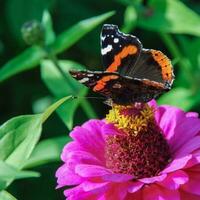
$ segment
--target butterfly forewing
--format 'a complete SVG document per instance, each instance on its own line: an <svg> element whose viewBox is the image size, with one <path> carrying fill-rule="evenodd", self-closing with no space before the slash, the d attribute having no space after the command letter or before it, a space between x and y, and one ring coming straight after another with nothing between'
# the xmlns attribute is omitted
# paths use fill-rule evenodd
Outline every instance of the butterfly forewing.
<svg viewBox="0 0 200 200"><path fill-rule="evenodd" d="M122 75L126 75L131 69L135 64L138 58L142 48L142 45L140 41L134 36L120 32L117 26L115 25L105 24L102 29L101 36L101 52L102 56L103 64L104 67L107 72L118 72Z"/></svg>

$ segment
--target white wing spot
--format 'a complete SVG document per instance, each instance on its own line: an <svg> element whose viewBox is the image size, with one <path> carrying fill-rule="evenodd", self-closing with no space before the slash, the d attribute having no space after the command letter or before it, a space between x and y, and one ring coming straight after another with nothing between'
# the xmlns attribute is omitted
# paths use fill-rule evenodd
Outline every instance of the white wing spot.
<svg viewBox="0 0 200 200"><path fill-rule="evenodd" d="M95 75L93 74L87 74L88 77L93 77Z"/></svg>
<svg viewBox="0 0 200 200"><path fill-rule="evenodd" d="M101 38L103 42L105 40L106 36L102 36Z"/></svg>
<svg viewBox="0 0 200 200"><path fill-rule="evenodd" d="M112 45L108 45L108 46L102 49L101 50L102 55L104 55L111 51L112 49Z"/></svg>
<svg viewBox="0 0 200 200"><path fill-rule="evenodd" d="M118 38L114 38L114 43L118 43L119 41L119 39Z"/></svg>
<svg viewBox="0 0 200 200"><path fill-rule="evenodd" d="M81 83L84 83L90 80L88 79L90 78L85 77L87 78L84 78L78 81Z"/></svg>
<svg viewBox="0 0 200 200"><path fill-rule="evenodd" d="M123 86L121 84L117 83L112 86L114 89L119 89Z"/></svg>

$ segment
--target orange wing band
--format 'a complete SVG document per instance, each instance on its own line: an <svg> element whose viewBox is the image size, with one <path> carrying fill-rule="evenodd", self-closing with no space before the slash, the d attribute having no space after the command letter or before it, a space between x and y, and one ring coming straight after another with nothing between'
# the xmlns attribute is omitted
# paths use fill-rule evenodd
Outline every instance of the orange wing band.
<svg viewBox="0 0 200 200"><path fill-rule="evenodd" d="M108 81L113 80L118 78L118 76L116 75L108 75L106 76L105 76L98 81L97 82L97 83L93 89L93 91L96 91L94 92L99 91L103 89L104 89L105 86Z"/></svg>
<svg viewBox="0 0 200 200"><path fill-rule="evenodd" d="M108 67L106 71L109 72L116 72L118 68L121 64L121 60L129 55L132 55L137 53L138 49L137 47L133 45L129 45L129 46L124 47L121 52L118 53L114 58L114 62Z"/></svg>
<svg viewBox="0 0 200 200"><path fill-rule="evenodd" d="M161 68L162 72L162 76L163 80L167 80L172 81L174 78L173 69L170 59L166 56L160 51L155 50L151 50L152 55L154 59L159 65Z"/></svg>

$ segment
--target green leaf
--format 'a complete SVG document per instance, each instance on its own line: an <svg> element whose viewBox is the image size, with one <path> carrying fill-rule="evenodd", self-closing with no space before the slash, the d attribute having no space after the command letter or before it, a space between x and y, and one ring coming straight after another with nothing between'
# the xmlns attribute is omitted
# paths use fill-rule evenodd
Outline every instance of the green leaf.
<svg viewBox="0 0 200 200"><path fill-rule="evenodd" d="M40 174L38 172L26 171L20 171L20 170L13 167L14 166L9 165L2 161L0 161L0 180L7 180L11 178L19 179L21 178L38 177L39 177Z"/></svg>
<svg viewBox="0 0 200 200"><path fill-rule="evenodd" d="M127 32L127 33L131 32L136 25L137 23L137 14L136 10L134 6L128 6L125 11L124 18L124 24L122 30L123 32Z"/></svg>
<svg viewBox="0 0 200 200"><path fill-rule="evenodd" d="M64 97L57 102L50 106L45 112L41 114L31 115L27 115L15 117L11 119L6 122L1 126L0 127L0 160L5 162L18 169L22 169L30 156L32 152L40 137L42 128L42 123L51 115L53 111L59 107L62 103L70 98L71 97ZM12 180L5 184L8 185Z"/></svg>
<svg viewBox="0 0 200 200"><path fill-rule="evenodd" d="M34 150L29 160L26 162L25 167L26 168L30 168L46 164L51 162L60 161L60 158L61 152L65 144L69 142L71 140L69 137L65 136L61 136L61 137L47 139L39 143Z"/></svg>
<svg viewBox="0 0 200 200"><path fill-rule="evenodd" d="M55 97L56 98L60 98L64 96L70 95L77 96L84 96L87 92L87 88L80 84L71 77L72 76L68 74L69 69L83 69L85 68L81 65L72 61L60 61L59 64L62 69L66 74L67 79L66 80L57 68L51 61L47 60L41 62L41 75L42 79L48 88ZM71 129L73 125L73 116L76 109L80 101L80 97L71 101L69 101L62 105L57 111L59 115L68 128Z"/></svg>
<svg viewBox="0 0 200 200"><path fill-rule="evenodd" d="M54 42L56 37L54 32L53 30L53 26L51 16L50 14L46 9L43 13L42 22L43 28L44 26L45 34L45 44L48 45Z"/></svg>
<svg viewBox="0 0 200 200"><path fill-rule="evenodd" d="M190 34L198 36L200 36L200 19L199 15L185 5L181 1L177 0L150 0L148 4L148 7L142 15L141 13L138 23L139 26L145 29L149 29L149 30L166 32L171 33L179 33Z"/></svg>
<svg viewBox="0 0 200 200"><path fill-rule="evenodd" d="M42 123L44 123L49 117L59 106L65 102L70 99L72 99L72 96L68 96L66 97L65 97L59 100L52 105L46 109L46 110L43 114Z"/></svg>
<svg viewBox="0 0 200 200"><path fill-rule="evenodd" d="M39 114L35 115L28 115L15 117L9 120L0 127L0 150L1 148L0 160L6 161L9 164L19 169L23 167L24 162L30 155L32 151L40 136L43 115Z"/></svg>
<svg viewBox="0 0 200 200"><path fill-rule="evenodd" d="M161 106L161 104L166 104L176 106L183 109L184 111L188 111L200 101L200 96L198 91L196 94L193 94L191 91L191 90L184 88L176 88L163 95L159 98L158 102Z"/></svg>
<svg viewBox="0 0 200 200"><path fill-rule="evenodd" d="M11 194L4 190L5 191L1 191L0 194L0 199L3 200L18 200L16 198L11 195Z"/></svg>
<svg viewBox="0 0 200 200"><path fill-rule="evenodd" d="M34 115L20 116L13 118L9 120L0 127L0 148L1 152L0 156L0 160L2 160L9 164L18 169L22 168L25 162L30 156L31 153L39 139L41 132L41 128L42 116L43 115L39 114L38 115ZM7 187L12 181L12 178L10 180L4 183Z"/></svg>
<svg viewBox="0 0 200 200"><path fill-rule="evenodd" d="M34 46L26 50L22 53L7 63L1 68L0 69L0 82L1 82L14 75L23 71L29 70L37 66L38 65L40 60L45 56L45 52L39 47Z"/></svg>
<svg viewBox="0 0 200 200"><path fill-rule="evenodd" d="M81 21L75 25L73 26L68 30L59 35L54 43L51 47L54 53L59 53L66 49L67 49L70 47L79 40L86 34L89 32L104 21L113 15L114 15L114 12L112 11L107 13L94 17Z"/></svg>
<svg viewBox="0 0 200 200"><path fill-rule="evenodd" d="M0 161L0 190L2 190L6 188L7 184L8 181L12 179L31 178L29 177L39 177L40 174L36 172L28 171L20 171L20 170L13 167L14 166L9 165L2 161Z"/></svg>
<svg viewBox="0 0 200 200"><path fill-rule="evenodd" d="M200 58L199 60L200 52L200 47L199 49L200 43L200 38L190 38L183 36L179 36L178 38L180 42L181 47L180 47L187 58L190 60L192 69L193 69L193 73L199 71L200 69Z"/></svg>

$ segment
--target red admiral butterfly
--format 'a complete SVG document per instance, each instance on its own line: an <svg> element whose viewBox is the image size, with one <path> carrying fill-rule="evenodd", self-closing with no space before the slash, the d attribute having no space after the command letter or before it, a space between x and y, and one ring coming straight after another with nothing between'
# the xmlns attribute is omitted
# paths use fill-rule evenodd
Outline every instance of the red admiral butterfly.
<svg viewBox="0 0 200 200"><path fill-rule="evenodd" d="M146 102L161 95L164 92L170 90L174 79L173 68L169 59L161 51L150 49L144 49L138 38L134 36L120 32L116 25L106 24L102 27L101 38L101 51L103 62L103 66L105 67L105 71L70 71L70 73L74 78L94 91L112 100L113 103L125 105L137 102Z"/></svg>

